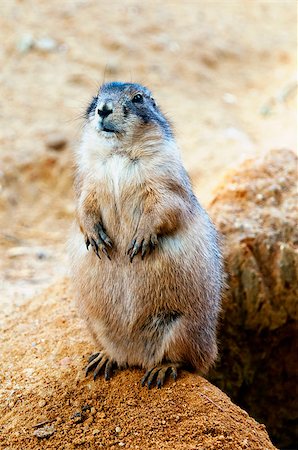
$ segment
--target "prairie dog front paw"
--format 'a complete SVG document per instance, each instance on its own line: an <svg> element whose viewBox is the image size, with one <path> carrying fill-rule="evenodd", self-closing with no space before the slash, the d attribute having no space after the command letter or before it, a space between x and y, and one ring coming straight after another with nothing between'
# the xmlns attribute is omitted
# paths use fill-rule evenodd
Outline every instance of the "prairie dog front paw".
<svg viewBox="0 0 298 450"><path fill-rule="evenodd" d="M85 239L86 246L88 251L90 244L95 254L100 258L100 252L106 255L108 259L111 259L107 249L112 248L113 245L111 240L106 233L106 232L101 223L100 222L82 229Z"/></svg>
<svg viewBox="0 0 298 450"><path fill-rule="evenodd" d="M136 234L132 240L127 252L132 263L134 257L139 253L141 254L142 260L145 256L145 255L150 253L154 250L158 243L158 239L156 233L144 232L140 230Z"/></svg>

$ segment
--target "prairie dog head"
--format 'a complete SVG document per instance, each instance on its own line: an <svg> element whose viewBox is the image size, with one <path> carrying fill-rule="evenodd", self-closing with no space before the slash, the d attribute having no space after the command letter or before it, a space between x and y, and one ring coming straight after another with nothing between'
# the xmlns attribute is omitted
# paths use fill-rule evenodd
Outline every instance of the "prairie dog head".
<svg viewBox="0 0 298 450"><path fill-rule="evenodd" d="M110 82L102 85L99 90L97 96L93 98L86 112L86 117L87 121L86 126L89 131L95 133L101 143L109 147L126 149L148 143L151 147L155 143L173 140L171 128L168 122L157 106L151 93L146 87L135 83L114 82Z"/></svg>

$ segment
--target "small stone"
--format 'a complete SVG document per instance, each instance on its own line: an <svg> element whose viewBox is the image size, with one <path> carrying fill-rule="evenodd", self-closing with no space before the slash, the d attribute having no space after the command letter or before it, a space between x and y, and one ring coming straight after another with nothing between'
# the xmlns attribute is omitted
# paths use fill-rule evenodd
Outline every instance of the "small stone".
<svg viewBox="0 0 298 450"><path fill-rule="evenodd" d="M117 444L121 447L125 446L125 443L124 442L120 442Z"/></svg>
<svg viewBox="0 0 298 450"><path fill-rule="evenodd" d="M30 34L26 34L24 35L23 35L17 44L17 48L20 53L25 53L29 51L34 45L34 40L32 35Z"/></svg>
<svg viewBox="0 0 298 450"><path fill-rule="evenodd" d="M98 429L94 429L93 431L93 435L99 434L100 432L100 430Z"/></svg>
<svg viewBox="0 0 298 450"><path fill-rule="evenodd" d="M257 201L261 201L265 199L264 198L263 194L260 193L256 195L256 199Z"/></svg>
<svg viewBox="0 0 298 450"><path fill-rule="evenodd" d="M115 429L116 433L120 433L121 431L121 429L118 425Z"/></svg>
<svg viewBox="0 0 298 450"><path fill-rule="evenodd" d="M42 408L46 406L47 402L43 399L44 400L40 400L38 404L39 407Z"/></svg>
<svg viewBox="0 0 298 450"><path fill-rule="evenodd" d="M55 50L57 47L57 43L54 39L46 37L44 38L42 38L35 41L35 47L40 50L45 52L49 52Z"/></svg>
<svg viewBox="0 0 298 450"><path fill-rule="evenodd" d="M46 146L50 149L58 151L63 149L66 145L67 144L67 140L64 135L63 135L59 133L52 133L48 135L46 139Z"/></svg>
<svg viewBox="0 0 298 450"><path fill-rule="evenodd" d="M54 425L46 425L43 427L38 429L33 432L33 435L40 439L47 438L54 434L55 430L56 432Z"/></svg>
<svg viewBox="0 0 298 450"><path fill-rule="evenodd" d="M90 412L91 415L95 415L96 414L96 410L95 407L91 407Z"/></svg>

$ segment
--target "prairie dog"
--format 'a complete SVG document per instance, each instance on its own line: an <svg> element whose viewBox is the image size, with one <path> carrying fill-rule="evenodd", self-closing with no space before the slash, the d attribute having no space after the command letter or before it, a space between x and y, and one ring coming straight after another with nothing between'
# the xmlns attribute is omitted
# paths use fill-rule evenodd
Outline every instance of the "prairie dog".
<svg viewBox="0 0 298 450"><path fill-rule="evenodd" d="M81 143L75 155L76 167L77 223L71 241L71 273L78 308L85 320L98 348L98 352L90 358L86 373L94 369L94 379L102 370L108 380L114 367L139 366L147 370L141 383L161 387L167 375L177 376L177 368L184 366L205 373L217 356L216 330L222 282L222 260L216 232L208 216L195 197L187 174L183 166L170 124L157 106L150 91L141 85L132 83L111 82L102 85L86 111L86 119Z"/></svg>

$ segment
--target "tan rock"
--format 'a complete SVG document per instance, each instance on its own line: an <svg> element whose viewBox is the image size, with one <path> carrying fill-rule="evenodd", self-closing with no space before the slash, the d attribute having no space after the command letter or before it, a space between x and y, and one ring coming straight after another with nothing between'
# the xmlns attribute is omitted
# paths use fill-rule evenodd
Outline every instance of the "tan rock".
<svg viewBox="0 0 298 450"><path fill-rule="evenodd" d="M282 448L295 442L293 420L298 414L297 404L294 397L296 386L295 378L297 357L295 342L297 338L298 262L297 160L296 155L290 150L274 150L261 157L248 160L226 177L211 205L210 212L216 224L223 234L229 286L223 304L223 322L219 332L221 351L221 359L216 368L211 374L211 379L252 415L266 424L269 431Z"/></svg>

